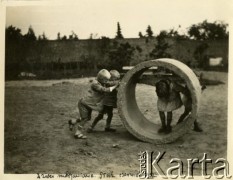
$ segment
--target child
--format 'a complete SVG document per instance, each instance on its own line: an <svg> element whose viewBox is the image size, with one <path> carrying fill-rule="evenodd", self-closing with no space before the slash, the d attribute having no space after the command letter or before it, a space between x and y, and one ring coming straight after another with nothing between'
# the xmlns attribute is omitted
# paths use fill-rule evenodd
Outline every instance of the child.
<svg viewBox="0 0 233 180"><path fill-rule="evenodd" d="M99 113L97 117L94 120L90 128L87 129L87 132L93 132L93 130L97 123L102 119L103 119L104 114L108 114L107 115L105 130L107 132L115 132L116 130L117 129L110 128L112 118L113 114L113 108L116 108L117 106L117 91L115 88L111 93L107 92L105 94L103 100L103 111ZM115 70L111 70L110 72L111 76L110 81L112 81L112 83L118 84L118 83L120 79L120 74L119 72Z"/></svg>
<svg viewBox="0 0 233 180"><path fill-rule="evenodd" d="M183 87L179 85L170 81L169 79L164 79L159 81L155 84L156 88L156 93L158 97L157 105L159 112L160 118L162 125L162 126L158 131L158 133L165 133L167 134L171 132L172 130L171 124L172 120L172 111L173 111L181 107L182 105L180 94L184 89ZM165 112L167 112L167 118L165 116ZM166 119L167 119L167 123L166 124Z"/></svg>
<svg viewBox="0 0 233 180"><path fill-rule="evenodd" d="M79 139L84 139L87 137L85 136L84 136L81 130L82 130L87 121L91 119L91 116L92 110L95 110L100 112L103 109L102 102L104 95L105 92L111 92L118 86L112 86L107 88L105 87L105 83L107 83L111 76L108 70L104 69L102 69L97 75L97 81L92 82L90 89L88 92L89 93L88 96L81 98L78 103L78 107L80 115L80 119L77 119L76 122L72 121L68 121L70 126L75 124L75 123L79 122L78 128L74 136Z"/></svg>

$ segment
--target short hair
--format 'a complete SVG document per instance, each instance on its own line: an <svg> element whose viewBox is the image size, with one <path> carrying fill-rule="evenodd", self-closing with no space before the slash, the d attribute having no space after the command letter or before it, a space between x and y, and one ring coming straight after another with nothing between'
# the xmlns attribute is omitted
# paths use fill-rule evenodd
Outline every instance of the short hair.
<svg viewBox="0 0 233 180"><path fill-rule="evenodd" d="M112 70L110 71L111 77L111 79L115 80L119 80L120 78L120 73L116 70Z"/></svg>
<svg viewBox="0 0 233 180"><path fill-rule="evenodd" d="M97 81L101 83L103 83L108 80L110 79L111 75L109 71L105 69L103 69L99 71L97 75Z"/></svg>

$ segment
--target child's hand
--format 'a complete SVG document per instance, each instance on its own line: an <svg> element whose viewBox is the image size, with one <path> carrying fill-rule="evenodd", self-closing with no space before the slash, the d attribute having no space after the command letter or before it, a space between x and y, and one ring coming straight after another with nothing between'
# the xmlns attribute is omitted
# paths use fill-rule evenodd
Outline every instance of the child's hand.
<svg viewBox="0 0 233 180"><path fill-rule="evenodd" d="M117 85L110 87L110 92L111 92L119 86Z"/></svg>

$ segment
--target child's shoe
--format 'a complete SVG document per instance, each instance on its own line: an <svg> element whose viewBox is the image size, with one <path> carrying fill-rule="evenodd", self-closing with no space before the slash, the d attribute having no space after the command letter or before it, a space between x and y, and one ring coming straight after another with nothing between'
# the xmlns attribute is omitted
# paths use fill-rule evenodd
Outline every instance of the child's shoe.
<svg viewBox="0 0 233 180"><path fill-rule="evenodd" d="M165 133L168 134L172 132L172 127L171 126L167 126L166 129Z"/></svg>
<svg viewBox="0 0 233 180"><path fill-rule="evenodd" d="M194 127L193 130L197 132L203 132L203 130L200 126L198 122L195 121L194 123Z"/></svg>
<svg viewBox="0 0 233 180"><path fill-rule="evenodd" d="M116 132L116 129L110 128L105 128L105 131L108 132Z"/></svg>
<svg viewBox="0 0 233 180"><path fill-rule="evenodd" d="M179 122L178 120L176 125L181 124L179 123L183 122L183 120L179 120Z"/></svg>
<svg viewBox="0 0 233 180"><path fill-rule="evenodd" d="M76 139L86 139L88 137L86 136L79 130L77 130L74 136Z"/></svg>
<svg viewBox="0 0 233 180"><path fill-rule="evenodd" d="M87 130L87 133L91 133L95 131L94 130L92 127L88 127L90 128L87 128L86 132Z"/></svg>
<svg viewBox="0 0 233 180"><path fill-rule="evenodd" d="M166 127L161 127L158 131L159 134L167 132L166 131Z"/></svg>

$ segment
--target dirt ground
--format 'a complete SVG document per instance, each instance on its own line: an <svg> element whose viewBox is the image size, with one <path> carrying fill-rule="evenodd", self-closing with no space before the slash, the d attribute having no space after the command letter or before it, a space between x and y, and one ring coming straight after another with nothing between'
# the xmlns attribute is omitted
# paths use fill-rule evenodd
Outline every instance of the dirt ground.
<svg viewBox="0 0 233 180"><path fill-rule="evenodd" d="M209 72L204 74L206 78L214 80L222 80L224 84L213 86L208 86L203 93L199 117L204 132L200 133L192 131L170 144L156 145L140 141L130 134L123 126L116 109L113 116L112 127L117 129L117 133L104 132L105 120L103 120L97 125L95 133L88 134L88 139L84 140L78 140L73 137L74 133L68 129L67 121L71 117L76 117L78 113L77 108L77 101L86 93L89 83L89 78L70 80L42 81L10 81L6 82L5 93L5 122L4 173L17 174L53 173L56 174L69 172L74 174L87 173L113 172L116 176L120 173L137 173L139 170L138 152L144 151L167 152L161 161L160 166L165 169L171 166L169 162L171 158L180 158L187 165L187 158L202 158L204 153L214 160L221 157L226 159L227 151L227 87L228 73ZM152 119L158 119L157 114L154 87L148 85L140 84L136 87L138 103L147 118ZM200 166L196 165L194 174L201 174ZM208 169L210 171L214 165L209 164ZM176 115L173 122L176 123ZM184 172L188 171L186 166ZM94 118L97 113L93 113ZM117 143L117 147L112 146Z"/></svg>

